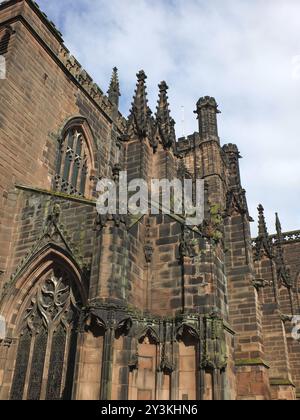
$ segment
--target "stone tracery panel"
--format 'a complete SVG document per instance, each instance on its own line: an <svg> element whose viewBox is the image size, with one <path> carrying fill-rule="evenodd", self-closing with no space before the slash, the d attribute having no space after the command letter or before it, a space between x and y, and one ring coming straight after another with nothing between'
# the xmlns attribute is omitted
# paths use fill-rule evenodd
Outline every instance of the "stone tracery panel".
<svg viewBox="0 0 300 420"><path fill-rule="evenodd" d="M10 398L13 400L26 399L32 400L47 399L53 400L58 399L69 399L71 390L68 386L64 388L68 383L68 377L71 373L67 363L71 363L74 371L74 358L71 354L73 350L70 344L75 345L74 336L77 331L81 302L72 277L69 272L63 269L50 269L39 281L38 286L22 317L22 321L19 330L19 344ZM44 378L48 378L46 384Z"/></svg>

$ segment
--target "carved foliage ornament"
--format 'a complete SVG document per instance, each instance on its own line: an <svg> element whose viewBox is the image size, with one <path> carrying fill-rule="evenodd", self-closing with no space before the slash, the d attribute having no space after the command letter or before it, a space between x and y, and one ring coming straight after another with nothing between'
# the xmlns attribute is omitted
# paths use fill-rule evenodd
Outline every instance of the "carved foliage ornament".
<svg viewBox="0 0 300 420"><path fill-rule="evenodd" d="M31 332L38 332L42 325L48 329L61 323L66 328L72 321L75 313L80 312L75 297L67 280L65 277L56 277L52 271L43 283L39 286L35 296L31 299L31 304L27 311L24 319L25 323Z"/></svg>

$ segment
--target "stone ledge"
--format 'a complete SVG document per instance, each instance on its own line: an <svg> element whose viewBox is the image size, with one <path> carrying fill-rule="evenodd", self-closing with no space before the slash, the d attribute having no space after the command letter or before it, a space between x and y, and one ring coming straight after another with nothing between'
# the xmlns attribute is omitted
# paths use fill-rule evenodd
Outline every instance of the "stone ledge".
<svg viewBox="0 0 300 420"><path fill-rule="evenodd" d="M82 198L81 197L69 195L61 192L51 191L29 186L21 185L16 185L15 187L20 190L27 191L29 191L41 194L60 198L67 200L76 202L89 205L96 206L96 201Z"/></svg>
<svg viewBox="0 0 300 420"><path fill-rule="evenodd" d="M225 321L223 322L225 331L226 331L230 334L234 336L237 334L235 330L233 330L231 326L228 322Z"/></svg>
<svg viewBox="0 0 300 420"><path fill-rule="evenodd" d="M260 358L255 358L257 359L239 359L235 361L235 366L238 367L257 366L262 366L268 369L270 369L270 366Z"/></svg>
<svg viewBox="0 0 300 420"><path fill-rule="evenodd" d="M275 379L270 379L270 386L292 386L292 387L296 388L295 384L293 383L288 379L274 378Z"/></svg>

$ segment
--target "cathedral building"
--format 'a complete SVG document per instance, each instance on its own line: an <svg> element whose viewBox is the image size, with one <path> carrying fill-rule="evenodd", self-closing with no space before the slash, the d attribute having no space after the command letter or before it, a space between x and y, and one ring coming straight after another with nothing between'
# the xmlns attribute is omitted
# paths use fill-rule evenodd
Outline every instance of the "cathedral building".
<svg viewBox="0 0 300 420"><path fill-rule="evenodd" d="M64 46L61 34L33 0L10 0L0 3L0 55L5 58L6 74L0 81L0 399L9 400L294 400L300 397L300 231L285 233L276 215L276 235L269 235L262 205L258 206L259 226L257 239L251 238L246 193L242 186L239 166L240 154L236 144L222 144L218 133L217 118L219 109L215 98L199 95L195 113L199 126L198 132L177 140L168 102L168 85L164 82L159 83L157 109L152 113L147 103L146 72L139 71L129 117L125 118L119 111L120 83L115 68L106 95ZM142 178L149 184L152 178L205 180L205 218L200 226L188 226L184 217L173 213L146 214L139 217L117 214L98 215L96 185L104 177L118 181L120 171L126 171L129 179Z"/></svg>

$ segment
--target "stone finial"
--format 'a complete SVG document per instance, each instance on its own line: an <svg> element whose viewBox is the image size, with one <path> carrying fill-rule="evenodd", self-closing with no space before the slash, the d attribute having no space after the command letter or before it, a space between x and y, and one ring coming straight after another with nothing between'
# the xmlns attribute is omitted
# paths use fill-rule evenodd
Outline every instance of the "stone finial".
<svg viewBox="0 0 300 420"><path fill-rule="evenodd" d="M259 236L264 237L269 237L268 232L266 224L266 222L264 214L264 207L260 204L259 203L258 209L258 213L259 215L258 220Z"/></svg>
<svg viewBox="0 0 300 420"><path fill-rule="evenodd" d="M264 213L264 209L261 203L258 207L258 229L259 233L257 238L256 240L255 251L255 255L257 260L261 258L262 256L263 255L267 255L271 260L273 257L273 252L272 243L269 236L268 232L265 218Z"/></svg>
<svg viewBox="0 0 300 420"><path fill-rule="evenodd" d="M159 96L157 108L155 124L156 130L156 135L160 138L162 143L165 148L169 148L176 143L175 126L175 122L172 118L170 114L167 92L168 86L164 80L158 85L159 89Z"/></svg>
<svg viewBox="0 0 300 420"><path fill-rule="evenodd" d="M277 276L279 285L285 285L285 287L290 288L292 287L292 283L291 279L290 272L286 264L284 256L284 250L282 244L283 240L282 229L281 223L277 212L276 214L276 226L277 238L275 250L276 251L275 255L275 259L277 270Z"/></svg>
<svg viewBox="0 0 300 420"><path fill-rule="evenodd" d="M152 113L148 105L146 86L146 81L147 77L143 70L137 73L137 84L132 104L132 107L128 118L125 136L128 140L133 134L137 136L141 139L148 137L151 143L153 135L153 120Z"/></svg>
<svg viewBox="0 0 300 420"><path fill-rule="evenodd" d="M277 235L279 239L282 237L282 229L281 224L278 213L276 213L276 227Z"/></svg>
<svg viewBox="0 0 300 420"><path fill-rule="evenodd" d="M110 84L108 91L108 97L112 104L114 104L117 108L119 105L119 97L121 96L120 89L120 85L118 75L118 71L117 67L114 67L111 79Z"/></svg>

